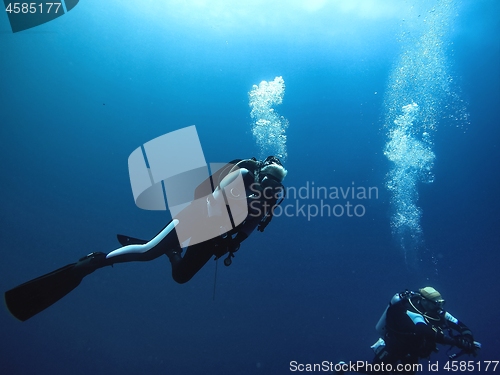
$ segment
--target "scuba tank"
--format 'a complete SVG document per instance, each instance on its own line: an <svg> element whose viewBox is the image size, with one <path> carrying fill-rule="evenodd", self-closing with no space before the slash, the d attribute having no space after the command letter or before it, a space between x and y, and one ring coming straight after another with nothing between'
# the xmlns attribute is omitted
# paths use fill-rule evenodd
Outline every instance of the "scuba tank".
<svg viewBox="0 0 500 375"><path fill-rule="evenodd" d="M401 293L397 293L393 296L388 305L382 314L380 318L375 327L377 332L379 333L381 337L385 337L386 331L387 333L386 326L386 321L387 311L389 307L398 303L402 300L411 298L419 294L419 293L407 290Z"/></svg>
<svg viewBox="0 0 500 375"><path fill-rule="evenodd" d="M409 297L415 293L413 292L409 292L408 290L402 293L396 293L391 299L388 305L385 309L375 327L376 331L379 333L380 337L371 347L377 357L378 355L385 356L382 352L385 347L385 342L383 338L386 336L387 329L386 328L387 310L388 312L389 307L398 303L402 300Z"/></svg>
<svg viewBox="0 0 500 375"><path fill-rule="evenodd" d="M381 337L385 337L386 331L386 321L387 311L389 307L399 302L403 299L401 293L396 293L391 299L388 305L385 309L375 327L376 331L380 334Z"/></svg>

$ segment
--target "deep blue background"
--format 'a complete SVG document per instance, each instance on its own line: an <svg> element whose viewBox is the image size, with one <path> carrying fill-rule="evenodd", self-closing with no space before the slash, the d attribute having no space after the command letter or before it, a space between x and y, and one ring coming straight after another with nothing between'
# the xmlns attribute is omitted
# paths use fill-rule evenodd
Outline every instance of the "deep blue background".
<svg viewBox="0 0 500 375"><path fill-rule="evenodd" d="M0 177L0 288L1 292L95 251L109 252L117 247L116 232L149 239L165 224L168 214L140 210L134 205L127 170L127 157L136 147L164 133L195 124L208 162L220 162L259 154L251 133L248 94L253 84L282 75L286 84L285 100L276 110L289 120L286 185L298 187L313 181L318 186L378 186L380 197L364 202L367 212L363 218L276 218L263 234L257 233L244 243L229 269L219 265L216 299L212 300L215 263L211 262L185 286L172 282L167 257L149 263L123 264L91 274L77 289L54 306L23 324L17 321L4 309L0 309L0 372L10 374L288 374L290 361L308 362L372 359L370 345L378 339L374 326L391 296L398 291L433 285L446 297L448 310L469 325L484 348L479 359L500 361L499 301L499 147L500 65L499 24L500 4L494 0L470 0L459 3L447 40L450 69L470 112L469 124L441 124L435 136L435 183L419 186L425 246L428 250L417 267L409 267L391 234L389 195L383 184L390 165L382 153L385 142L383 97L391 70L401 50L400 36L406 2L391 13L361 13L362 0L343 13L332 5L316 11L298 13L298 2L270 6L255 0L255 14L237 13L238 8L216 6L230 14L226 17L203 10L197 14L182 3L170 2L165 14L150 5L139 8L115 2L82 1L70 13L48 24L12 35L6 16L0 16ZM444 350L433 359L445 360ZM431 253L438 260L435 265L428 259Z"/></svg>

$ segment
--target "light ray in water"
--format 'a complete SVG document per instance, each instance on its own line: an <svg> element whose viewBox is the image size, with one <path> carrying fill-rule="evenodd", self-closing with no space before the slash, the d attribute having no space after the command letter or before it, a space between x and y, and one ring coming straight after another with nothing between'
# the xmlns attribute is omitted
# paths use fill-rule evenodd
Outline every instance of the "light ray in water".
<svg viewBox="0 0 500 375"><path fill-rule="evenodd" d="M274 155L278 157L283 161L287 158L286 135L286 130L288 126L288 121L282 116L275 112L273 106L278 105L282 103L285 90L285 84L282 77L276 77L272 82L263 81L258 85L253 85L252 89L249 93L249 104L251 108L251 118L253 119L252 128L252 132L260 149L260 159L264 158L270 155Z"/></svg>

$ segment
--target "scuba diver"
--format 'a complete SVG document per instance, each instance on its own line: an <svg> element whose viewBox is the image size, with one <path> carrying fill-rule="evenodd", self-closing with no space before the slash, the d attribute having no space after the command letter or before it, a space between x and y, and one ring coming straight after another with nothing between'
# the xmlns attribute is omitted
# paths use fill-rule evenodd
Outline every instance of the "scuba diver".
<svg viewBox="0 0 500 375"><path fill-rule="evenodd" d="M19 320L24 321L37 314L56 302L78 286L84 277L100 268L118 263L140 261L149 261L166 254L172 266L172 278L180 284L189 281L214 255L216 260L227 254L224 263L228 267L241 243L256 229L262 233L272 219L274 210L285 197L285 189L282 182L287 172L277 157L270 156L263 161L259 161L255 158L232 161L213 174L196 188L194 200L173 217L169 224L152 239L148 241L121 235L117 236L122 247L108 253L94 252L73 263L11 289L5 293L5 301L10 312Z"/></svg>
<svg viewBox="0 0 500 375"><path fill-rule="evenodd" d="M375 344L371 346L375 353L373 361L362 368L356 368L356 372L368 374L375 373L400 374L414 374L417 368L419 359L428 358L434 352L438 351L437 344L449 345L461 349L459 353L449 355L450 359L466 354L475 356L482 345L474 340L471 330L467 326L443 309L444 300L439 292L432 287L425 287L416 292L407 290L404 292L395 294L375 327L381 336ZM349 368L345 361L337 364L337 368ZM345 371L337 371L338 375Z"/></svg>

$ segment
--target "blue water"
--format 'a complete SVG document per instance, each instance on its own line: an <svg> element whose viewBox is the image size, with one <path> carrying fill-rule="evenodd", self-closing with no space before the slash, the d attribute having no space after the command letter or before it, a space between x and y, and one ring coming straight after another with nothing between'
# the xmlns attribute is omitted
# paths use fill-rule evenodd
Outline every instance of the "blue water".
<svg viewBox="0 0 500 375"><path fill-rule="evenodd" d="M260 155L261 150L252 132L249 98L253 85L282 76L286 86L282 104L274 108L286 121L287 187L374 188L379 193L368 198L325 199L323 205L363 205L364 215L304 216L298 208L321 205L320 199L288 196L289 214L276 217L264 233L255 233L244 243L228 269L219 262L215 300L213 294L215 262L209 262L187 285L173 283L167 257L150 262L123 264L96 271L63 300L23 324L15 320L6 309L0 309L0 372L7 374L288 374L290 360L305 363L345 360L372 360L370 346L378 339L374 326L393 293L432 285L444 295L447 310L467 324L484 347L478 360L499 360L498 296L500 180L498 176L499 148L500 62L499 25L500 4L494 0L450 2L444 29L438 39L444 55L449 95L440 100L432 130L432 181L417 180L413 201L418 209L418 245L402 248L393 220L395 209L392 192L386 188L393 164L384 154L388 138L387 119L402 113L400 108L388 108L394 70L412 44L407 41L424 33L435 13L437 1L410 2L389 0L375 6L372 1L251 1L228 5L223 2L105 2L81 1L71 12L47 24L12 35L6 14L0 17L0 98L1 238L0 291L72 262L92 251L108 252L118 247L116 232L150 239L168 221L168 213L138 210L133 201L126 159L140 145L163 134L195 124L208 163ZM395 96L405 103L440 93L436 85L428 85L417 99ZM445 361L445 347L432 360Z"/></svg>

